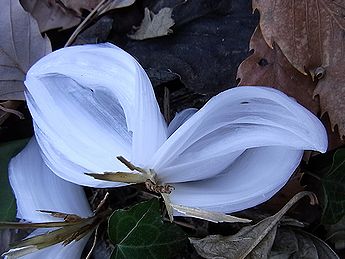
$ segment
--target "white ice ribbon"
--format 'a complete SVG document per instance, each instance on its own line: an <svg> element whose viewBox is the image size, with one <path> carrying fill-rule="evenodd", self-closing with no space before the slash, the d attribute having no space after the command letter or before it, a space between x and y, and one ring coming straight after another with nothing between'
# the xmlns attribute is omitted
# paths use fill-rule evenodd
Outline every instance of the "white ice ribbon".
<svg viewBox="0 0 345 259"><path fill-rule="evenodd" d="M322 123L306 109L284 94L274 89L262 87L243 87L230 89L214 97L200 110L183 112L168 129L159 110L150 81L141 66L127 53L112 44L100 44L70 47L53 52L40 60L29 71L25 82L27 102L34 121L36 135L45 162L54 173L66 180L82 185L97 187L115 187L123 184L93 179L84 173L88 172L127 171L126 167L114 157L123 156L134 164L148 170L153 169L159 182L173 185L175 189L170 196L172 203L191 207L224 212L232 212L254 206L267 200L285 184L300 162L304 150L313 150L325 152L327 148L327 135Z"/></svg>
<svg viewBox="0 0 345 259"><path fill-rule="evenodd" d="M78 215L82 217L88 217L92 215L89 205L82 187L63 180L52 173L42 160L37 142L33 138L20 154L11 160L9 167L9 179L16 198L17 206L17 217L32 223L49 222L55 222L60 220L55 217L53 217L48 214L39 212L39 210L55 211ZM23 250L24 254L31 252L31 253L22 257L26 259L33 258L50 258L54 259L79 258L89 237L85 237L80 240L73 242L66 246L58 244L36 251L35 248ZM30 236L42 234L48 230L35 230ZM8 252L13 252L13 249Z"/></svg>

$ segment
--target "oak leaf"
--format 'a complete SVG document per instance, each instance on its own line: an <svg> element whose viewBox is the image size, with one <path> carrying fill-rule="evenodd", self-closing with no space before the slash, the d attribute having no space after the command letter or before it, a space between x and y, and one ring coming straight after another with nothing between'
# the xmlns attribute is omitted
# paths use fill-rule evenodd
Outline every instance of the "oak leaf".
<svg viewBox="0 0 345 259"><path fill-rule="evenodd" d="M37 23L31 15L23 10L18 0L4 0L2 3L2 7L0 13L0 30L1 34L0 43L0 100L25 100L23 92L24 86L23 81L28 70L36 61L51 51L51 47L49 39L41 36Z"/></svg>
<svg viewBox="0 0 345 259"><path fill-rule="evenodd" d="M148 8L145 8L145 12L144 17L138 30L133 34L128 36L136 40L142 40L150 38L154 38L167 35L172 32L171 28L175 23L171 16L173 9L166 7L160 10L157 14L152 13Z"/></svg>
<svg viewBox="0 0 345 259"><path fill-rule="evenodd" d="M332 126L338 125L340 134L345 136L345 103L341 101L345 98L344 80L345 62L345 46L344 42L345 28L345 4L344 0L336 0L332 1L324 0L307 1L309 0L296 1L274 0L265 1L257 0L253 0L253 10L257 9L260 13L260 26L265 40L272 49L275 41L291 64L302 73L306 74L310 73L316 77L321 76L316 72L320 69L325 70L321 74L322 79L319 82L315 90L314 94L320 96L321 112L328 112Z"/></svg>
<svg viewBox="0 0 345 259"><path fill-rule="evenodd" d="M76 14L78 13L71 11L73 10L68 9L57 1L45 0L20 0L21 3L24 9L32 15L36 19L39 26L41 32L45 32L52 29L67 29L77 25L81 22L81 17Z"/></svg>
<svg viewBox="0 0 345 259"><path fill-rule="evenodd" d="M314 92L315 95L319 95L320 103L321 108L323 112L328 112L332 127L333 129L336 124L342 137L345 135L345 101L344 103L345 95L345 60L343 60L329 67L324 77L318 83L316 88ZM345 58L344 53L342 58ZM345 42L345 37L343 41Z"/></svg>
<svg viewBox="0 0 345 259"><path fill-rule="evenodd" d="M252 0L253 10L257 9L260 13L260 26L264 37L269 46L273 48L273 42L277 43L291 64L303 73L321 66L326 67L334 64L344 56L342 52L344 49L343 43L344 39L345 19L345 4L343 0L327 1L329 0L319 0L311 1L307 0L297 1L275 0L261 1L263 0Z"/></svg>
<svg viewBox="0 0 345 259"><path fill-rule="evenodd" d="M312 79L310 75L303 75L291 65L275 42L272 49L268 46L263 37L260 29L258 26L251 37L249 48L253 53L240 64L237 73L237 78L240 79L239 86L255 85L268 86L276 88L297 100L301 104L314 113L314 114L319 115L320 111L319 98L314 97L314 93L316 84ZM344 141L340 138L338 130L333 131L329 120L329 116L326 114L320 117L328 132L329 146L330 150L344 144ZM323 81L319 81L318 86L321 82Z"/></svg>
<svg viewBox="0 0 345 259"><path fill-rule="evenodd" d="M312 80L310 76L303 75L292 66L277 45L273 43L273 48L270 48L265 41L258 26L251 37L249 48L254 51L253 54L243 61L238 68L237 76L240 80L239 85L256 85L273 87L296 99L296 100L315 114L319 113L319 107L318 100L313 99L313 93L316 85Z"/></svg>

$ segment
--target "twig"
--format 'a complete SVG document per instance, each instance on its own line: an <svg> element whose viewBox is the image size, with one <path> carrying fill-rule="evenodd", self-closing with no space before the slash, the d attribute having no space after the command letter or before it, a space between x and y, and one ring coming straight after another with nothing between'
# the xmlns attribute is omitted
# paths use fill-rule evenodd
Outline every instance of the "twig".
<svg viewBox="0 0 345 259"><path fill-rule="evenodd" d="M94 238L92 246L86 257L86 259L90 259L93 251L96 245L97 241L98 234L99 224L96 228L94 236Z"/></svg>
<svg viewBox="0 0 345 259"><path fill-rule="evenodd" d="M80 32L86 27L87 23L91 21L98 13L101 13L103 6L108 0L102 0L95 8L79 25L72 34L66 43L64 47L68 47L69 46L73 43Z"/></svg>
<svg viewBox="0 0 345 259"><path fill-rule="evenodd" d="M97 207L94 212L94 214L97 214L103 206L108 198L109 194L109 192L107 192L104 197L101 201Z"/></svg>

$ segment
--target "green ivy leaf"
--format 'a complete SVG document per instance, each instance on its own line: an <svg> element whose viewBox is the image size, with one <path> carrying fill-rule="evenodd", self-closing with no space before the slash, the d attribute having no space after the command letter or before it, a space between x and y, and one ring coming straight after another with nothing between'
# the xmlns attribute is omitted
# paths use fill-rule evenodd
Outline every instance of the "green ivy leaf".
<svg viewBox="0 0 345 259"><path fill-rule="evenodd" d="M25 146L28 143L29 139L22 139L19 140L3 143L0 144L0 221L11 221L15 219L16 213L16 203L8 178L8 165L12 157L18 154Z"/></svg>
<svg viewBox="0 0 345 259"><path fill-rule="evenodd" d="M155 259L170 258L175 255L185 246L187 239L183 231L175 225L170 223L163 223L160 214L159 203L157 199L153 199L148 201L140 203L127 210L119 210L114 212L109 219L108 226L108 232L111 242L116 246L111 256L111 259L142 259L146 258Z"/></svg>
<svg viewBox="0 0 345 259"><path fill-rule="evenodd" d="M326 224L334 224L340 220L344 216L345 210L345 155L345 149L340 149L335 152L333 158L333 162L331 167L329 170L321 179L322 184L324 192L324 207L323 211L322 222Z"/></svg>

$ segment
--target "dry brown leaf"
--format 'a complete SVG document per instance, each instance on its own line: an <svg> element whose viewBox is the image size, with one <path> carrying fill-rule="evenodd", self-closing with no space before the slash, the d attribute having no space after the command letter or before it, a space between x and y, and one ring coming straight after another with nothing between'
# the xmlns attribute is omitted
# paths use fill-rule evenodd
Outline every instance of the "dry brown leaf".
<svg viewBox="0 0 345 259"><path fill-rule="evenodd" d="M340 259L336 253L323 241L317 237L309 233L304 231L300 228L292 227L289 225L287 226L283 226L278 229L276 238L272 249L268 257L269 259L296 258L328 259Z"/></svg>
<svg viewBox="0 0 345 259"><path fill-rule="evenodd" d="M109 11L116 9L127 7L133 4L134 4L135 0L112 0L108 2L104 5L104 6L102 10L99 15L103 14Z"/></svg>
<svg viewBox="0 0 345 259"><path fill-rule="evenodd" d="M31 15L24 11L18 0L3 0L0 17L0 30L1 34L0 43L0 100L25 100L23 93L24 86L23 82L26 73L32 64L51 51L51 47L49 39L46 37L42 38L37 23Z"/></svg>
<svg viewBox="0 0 345 259"><path fill-rule="evenodd" d="M102 0L91 0L87 1L81 0L61 0L61 1L66 8L71 9L78 13L80 15L82 14L81 11L84 10L90 11L94 9L101 1ZM115 9L119 8L126 7L133 4L136 0L110 0L108 1L107 2L107 7L102 13Z"/></svg>
<svg viewBox="0 0 345 259"><path fill-rule="evenodd" d="M37 21L39 25L41 32L45 32L52 29L60 29L64 30L75 26L81 22L81 10L84 9L90 11L94 9L102 0L87 1L73 0L60 1L46 0L20 0L21 3L25 10L32 14L32 15ZM133 4L136 0L109 0L104 6L103 10L99 15L103 14L109 11L119 8L126 7Z"/></svg>
<svg viewBox="0 0 345 259"><path fill-rule="evenodd" d="M321 66L326 67L334 64L344 56L344 40L345 18L345 5L344 0L336 0L332 1L326 0L314 0L316 1L303 0L299 1L273 0L261 1L263 0L253 0L253 10L257 9L260 13L260 26L264 37L267 43L272 47L274 41L278 44L284 54L293 66L303 73Z"/></svg>
<svg viewBox="0 0 345 259"><path fill-rule="evenodd" d="M250 50L254 50L253 54L241 63L238 69L237 76L240 79L239 86L254 85L269 86L277 89L296 99L301 104L314 113L314 114L319 115L320 111L318 98L313 98L315 89L316 82L313 82L310 75L303 75L291 65L278 46L274 43L272 49L268 46L263 37L259 27L257 27L252 36L250 43ZM333 149L344 144L344 140L341 140L338 129L333 131L328 118L327 114L326 114L321 118L328 132L329 145L329 149ZM318 85L323 82L321 78ZM340 103L337 107L342 107Z"/></svg>
<svg viewBox="0 0 345 259"><path fill-rule="evenodd" d="M101 15L113 9L125 7L134 3L136 1L134 0L101 0L97 5L82 22L78 26L72 34L68 40L65 45L65 47L72 45L75 40L82 31L89 25L91 21L97 18Z"/></svg>
<svg viewBox="0 0 345 259"><path fill-rule="evenodd" d="M267 258L267 255L273 243L276 234L277 226L283 215L298 201L305 196L309 196L311 202L315 202L315 195L309 192L300 192L293 197L279 212L274 215L264 219L255 225L243 227L239 232L234 235L225 237L218 235L212 235L201 239L189 238L198 253L205 258L233 259L256 258Z"/></svg>
<svg viewBox="0 0 345 259"><path fill-rule="evenodd" d="M241 63L238 69L237 76L240 80L239 85L245 86L246 85L252 85L269 86L277 89L296 99L301 104L310 110L316 115L319 111L319 106L318 101L313 99L313 92L315 88L315 84L309 76L304 75L299 72L291 65L277 45L273 43L273 50L268 46L263 37L260 29L258 26L251 37L250 44L250 50L254 50L253 54Z"/></svg>
<svg viewBox="0 0 345 259"><path fill-rule="evenodd" d="M319 81L314 95L320 95L320 103L322 112L328 112L332 126L338 125L340 134L345 136L345 112L344 114L345 103L342 101L345 97L344 80L345 62L345 0L317 0L313 1L305 0L298 1L272 0L267 1L253 0L253 9L259 10L260 14L260 26L264 37L267 43L272 47L274 42L278 44L284 54L292 65L305 75L309 72L314 75L317 68L321 68L325 69L325 76Z"/></svg>
<svg viewBox="0 0 345 259"><path fill-rule="evenodd" d="M324 113L320 118L327 131L328 135L328 150L332 150L345 145L345 139L340 137L339 131L337 126L334 128L332 128L328 113Z"/></svg>
<svg viewBox="0 0 345 259"><path fill-rule="evenodd" d="M342 60L335 64L329 67L324 77L320 79L314 92L315 94L319 96L321 108L323 112L328 112L332 127L332 128L337 124L339 131L343 137L345 134L345 70L345 60ZM345 43L345 31L344 33L343 46ZM345 58L344 53L342 58Z"/></svg>
<svg viewBox="0 0 345 259"><path fill-rule="evenodd" d="M74 41L71 42L70 45L77 45L92 44L96 44L102 42L106 42L110 33L112 29L113 24L113 20L110 16L106 15L100 18L94 23L90 25L86 26L86 28L79 33L77 35Z"/></svg>
<svg viewBox="0 0 345 259"><path fill-rule="evenodd" d="M142 40L150 38L154 38L167 35L172 32L171 28L175 23L171 16L173 9L165 7L160 10L157 14L152 13L148 8L145 8L145 12L144 17L138 30L133 34L128 36L132 39L138 40Z"/></svg>
<svg viewBox="0 0 345 259"><path fill-rule="evenodd" d="M190 237L190 241L195 248L198 254L204 258L209 259L251 259L266 258L271 249L274 242L277 229L277 226L275 226L262 241L251 252L248 256L243 256L243 249L242 245L252 239L254 237L248 235L246 231L240 235L237 234L229 237L225 236L217 235L210 235L204 238L199 240ZM253 227L246 227L242 229L248 230L247 228L251 229Z"/></svg>
<svg viewBox="0 0 345 259"><path fill-rule="evenodd" d="M41 32L44 32L53 29L61 28L62 29L66 29L70 28L79 24L81 20L80 16L78 16L76 12L71 11L71 10L66 8L61 4L57 1L47 0L20 0L21 3L25 10L31 14L37 21Z"/></svg>
<svg viewBox="0 0 345 259"><path fill-rule="evenodd" d="M83 13L81 12L83 9L89 11L93 9L97 6L100 1L101 0L90 0L86 1L82 0L61 0L62 4L67 8L71 9L75 11L80 15Z"/></svg>

